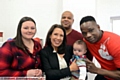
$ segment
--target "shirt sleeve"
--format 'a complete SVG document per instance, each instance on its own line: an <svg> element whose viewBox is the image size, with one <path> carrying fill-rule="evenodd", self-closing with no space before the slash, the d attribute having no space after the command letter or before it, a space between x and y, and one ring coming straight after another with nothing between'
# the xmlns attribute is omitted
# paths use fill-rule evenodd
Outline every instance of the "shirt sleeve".
<svg viewBox="0 0 120 80"><path fill-rule="evenodd" d="M5 42L7 43L4 43L2 47L0 49L0 76L8 76L13 77L22 76L26 76L27 71L25 70L20 70L22 71L18 70L11 68L11 64L15 65L11 62L13 61L13 57L14 55L12 53L11 48L12 46L8 43L10 42Z"/></svg>

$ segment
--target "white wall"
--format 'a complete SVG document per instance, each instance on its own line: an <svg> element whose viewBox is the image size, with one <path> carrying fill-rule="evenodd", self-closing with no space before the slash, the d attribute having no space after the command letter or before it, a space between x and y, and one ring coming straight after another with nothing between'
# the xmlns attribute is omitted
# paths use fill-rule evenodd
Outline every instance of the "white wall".
<svg viewBox="0 0 120 80"><path fill-rule="evenodd" d="M112 28L113 26L112 30L113 32L119 35L120 35L120 29L117 29L120 27L118 27L120 24L120 19L118 20L113 20L112 23Z"/></svg>
<svg viewBox="0 0 120 80"><path fill-rule="evenodd" d="M120 0L34 0L0 0L0 31L2 31L4 32L3 36L3 41L5 41L9 38L11 38L15 37L16 33L17 26L20 19L24 16L29 16L31 17L36 21L37 25L37 32L36 36L40 37L41 38L45 39L45 37L49 28L55 23L60 23L60 20L62 12L66 10L71 10L69 11L73 12L75 20L73 26L73 28L79 31L80 31L79 26L79 22L82 17L87 15L91 15L95 17L98 23L101 27L101 29L105 30L112 31L112 29L110 21L110 17L119 16L120 14L120 8L119 10L120 4Z"/></svg>
<svg viewBox="0 0 120 80"><path fill-rule="evenodd" d="M120 16L120 8L119 10L120 6L120 0L97 0L96 4L97 6L96 12L98 24L100 25L103 30L113 31L112 30L112 29L110 21L110 17ZM118 24L118 29L120 29L119 25Z"/></svg>
<svg viewBox="0 0 120 80"><path fill-rule="evenodd" d="M36 36L40 37L41 38L45 39L45 37L49 28L54 24L57 23L59 23L59 19L58 16L62 15L60 14L62 10L62 0L0 0L0 31L1 31L5 32L3 34L4 38L3 36L3 41L5 41L9 38L12 38L16 36L16 31L19 20L24 16L29 16L33 18L36 22L37 26L37 32Z"/></svg>
<svg viewBox="0 0 120 80"><path fill-rule="evenodd" d="M73 25L73 28L79 31L79 22L82 17L87 15L91 15L95 17L98 24L100 25L101 29L105 30L112 31L112 25L111 27L110 17L113 17L120 16L120 8L119 10L120 6L120 0L63 0L63 12L64 10L68 10L72 11L75 17L75 21Z"/></svg>
<svg viewBox="0 0 120 80"><path fill-rule="evenodd" d="M72 27L72 28L77 29L75 30L80 31L79 25L80 19L84 16L89 15L96 16L96 0L63 0L63 11L68 10L72 12L74 16L74 20L75 18L74 23Z"/></svg>

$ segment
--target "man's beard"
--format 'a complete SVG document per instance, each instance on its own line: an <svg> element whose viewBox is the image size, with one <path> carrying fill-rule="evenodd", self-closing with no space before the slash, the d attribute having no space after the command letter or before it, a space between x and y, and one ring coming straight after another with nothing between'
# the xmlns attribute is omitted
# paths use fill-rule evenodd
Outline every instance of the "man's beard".
<svg viewBox="0 0 120 80"><path fill-rule="evenodd" d="M71 29L71 26L67 26L69 27L64 27L66 31L67 30Z"/></svg>

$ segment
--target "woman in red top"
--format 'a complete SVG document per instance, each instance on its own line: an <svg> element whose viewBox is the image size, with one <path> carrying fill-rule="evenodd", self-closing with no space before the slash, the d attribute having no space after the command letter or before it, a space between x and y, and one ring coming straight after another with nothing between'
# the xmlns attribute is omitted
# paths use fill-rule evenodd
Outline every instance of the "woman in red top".
<svg viewBox="0 0 120 80"><path fill-rule="evenodd" d="M23 17L20 21L18 25L17 32L17 33L16 37L12 40L10 40L4 43L0 49L0 76L15 77L27 76L31 77L36 76L41 76L42 74L41 67L41 63L38 53L41 49L42 48L39 42L38 42L34 40L33 39L34 36L36 32L36 24L34 20L32 18L28 17Z"/></svg>

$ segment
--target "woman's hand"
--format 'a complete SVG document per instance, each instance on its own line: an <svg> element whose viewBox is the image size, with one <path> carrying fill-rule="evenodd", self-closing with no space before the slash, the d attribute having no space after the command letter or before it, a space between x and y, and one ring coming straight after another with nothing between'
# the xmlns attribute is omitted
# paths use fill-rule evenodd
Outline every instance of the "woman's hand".
<svg viewBox="0 0 120 80"><path fill-rule="evenodd" d="M27 77L38 77L42 76L42 70L40 69L31 69L27 71Z"/></svg>
<svg viewBox="0 0 120 80"><path fill-rule="evenodd" d="M42 70L38 69L36 70L35 71L35 72L36 75L34 76L38 77L42 76Z"/></svg>
<svg viewBox="0 0 120 80"><path fill-rule="evenodd" d="M79 69L76 63L76 58L72 63L69 68L70 68L70 71L75 71Z"/></svg>

